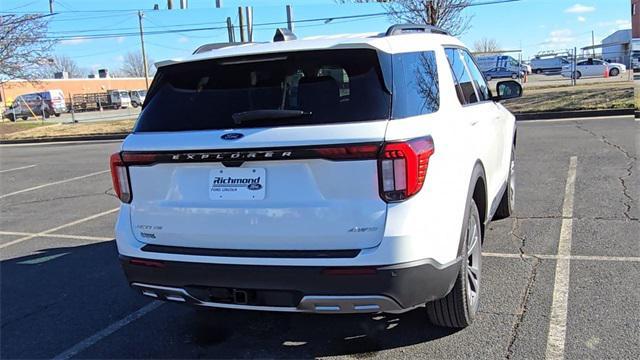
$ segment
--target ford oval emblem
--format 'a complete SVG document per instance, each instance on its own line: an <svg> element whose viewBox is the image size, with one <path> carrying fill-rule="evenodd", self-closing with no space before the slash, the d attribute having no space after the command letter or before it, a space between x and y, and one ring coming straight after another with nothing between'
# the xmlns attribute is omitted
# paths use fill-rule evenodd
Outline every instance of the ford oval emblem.
<svg viewBox="0 0 640 360"><path fill-rule="evenodd" d="M258 190L262 189L262 185L258 183L253 183L251 184L250 184L246 187L250 190Z"/></svg>
<svg viewBox="0 0 640 360"><path fill-rule="evenodd" d="M243 137L244 135L240 133L228 133L221 136L221 139L226 140L237 140Z"/></svg>

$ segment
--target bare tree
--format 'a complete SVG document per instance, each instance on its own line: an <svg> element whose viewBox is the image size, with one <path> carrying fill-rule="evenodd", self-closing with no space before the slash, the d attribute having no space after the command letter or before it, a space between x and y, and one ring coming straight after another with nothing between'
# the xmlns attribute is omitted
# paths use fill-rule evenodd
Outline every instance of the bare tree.
<svg viewBox="0 0 640 360"><path fill-rule="evenodd" d="M45 76L51 63L50 52L56 42L47 37L48 23L47 15L26 14L22 15L11 14L0 16L0 83L15 79L34 80Z"/></svg>
<svg viewBox="0 0 640 360"><path fill-rule="evenodd" d="M68 56L64 55L54 55L51 62L50 66L50 70L52 73L61 72L67 72L70 78L82 78L87 76L89 71L86 69L80 67L74 59Z"/></svg>
<svg viewBox="0 0 640 360"><path fill-rule="evenodd" d="M145 77L144 68L144 64L143 59L141 53L137 52L128 52L124 57L123 64L119 72L124 76L133 77ZM148 59L148 64L147 68L150 78L155 72L153 64L153 60Z"/></svg>
<svg viewBox="0 0 640 360"><path fill-rule="evenodd" d="M495 39L491 39L485 37L474 42L474 47L473 45L474 52L481 53L487 53L499 51L501 47Z"/></svg>
<svg viewBox="0 0 640 360"><path fill-rule="evenodd" d="M458 36L467 31L470 27L471 16L463 14L463 10L471 4L470 0L396 0L392 1L376 0L336 0L340 3L354 2L356 3L377 2L383 2L391 20L397 23L405 23L428 24L434 25L444 29L454 36Z"/></svg>

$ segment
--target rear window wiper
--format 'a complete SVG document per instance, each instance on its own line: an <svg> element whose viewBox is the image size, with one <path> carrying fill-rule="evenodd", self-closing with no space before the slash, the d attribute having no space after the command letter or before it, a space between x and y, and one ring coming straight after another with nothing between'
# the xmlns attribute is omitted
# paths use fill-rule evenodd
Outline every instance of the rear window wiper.
<svg viewBox="0 0 640 360"><path fill-rule="evenodd" d="M231 116L235 124L240 124L244 122L258 121L269 120L284 119L293 118L298 118L304 116L309 116L313 113L307 111L299 110L271 109L265 109L261 110L253 110L242 112L235 113Z"/></svg>

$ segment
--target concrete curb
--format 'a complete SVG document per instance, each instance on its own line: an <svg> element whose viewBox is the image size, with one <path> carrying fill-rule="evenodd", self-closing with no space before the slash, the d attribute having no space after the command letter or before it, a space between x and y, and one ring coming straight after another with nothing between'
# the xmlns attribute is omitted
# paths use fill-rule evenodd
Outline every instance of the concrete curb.
<svg viewBox="0 0 640 360"><path fill-rule="evenodd" d="M592 117L634 115L635 109L631 108L626 108L622 109L591 110L571 111L549 112L523 113L516 113L515 116L517 121L536 120L561 119L571 118Z"/></svg>
<svg viewBox="0 0 640 360"><path fill-rule="evenodd" d="M0 140L1 145L17 144L40 143L53 143L58 142L81 141L108 140L120 140L125 138L129 133L119 133L115 134L106 134L86 136L75 136L53 137L30 139L4 140Z"/></svg>

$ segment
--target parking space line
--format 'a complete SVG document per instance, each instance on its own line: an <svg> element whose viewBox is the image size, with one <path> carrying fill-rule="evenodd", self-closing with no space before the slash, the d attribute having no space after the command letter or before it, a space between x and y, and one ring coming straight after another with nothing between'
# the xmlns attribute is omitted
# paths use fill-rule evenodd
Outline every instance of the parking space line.
<svg viewBox="0 0 640 360"><path fill-rule="evenodd" d="M65 224L37 233L33 233L29 235L23 237L0 245L0 249L2 249L12 245L38 237L48 236L53 232L72 226L91 220L95 219L99 217L113 213L118 211L120 207L109 210L87 217Z"/></svg>
<svg viewBox="0 0 640 360"><path fill-rule="evenodd" d="M89 177L106 173L111 170L104 170L102 171L96 172L88 174L67 179L53 182L33 187L25 189L2 195L0 195L0 199L8 197L27 192L32 191L51 186L69 182L82 179Z"/></svg>
<svg viewBox="0 0 640 360"><path fill-rule="evenodd" d="M10 169L0 170L0 173L2 173L14 171L26 169L31 168L37 166L37 164L35 164L31 165L25 166L13 168Z"/></svg>
<svg viewBox="0 0 640 360"><path fill-rule="evenodd" d="M57 234L46 234L46 237L53 238L59 238L77 240L102 241L109 241L114 239L114 237L105 237L87 236L79 235ZM0 231L0 235L21 236L36 236L34 237L40 236L39 233L20 232Z"/></svg>
<svg viewBox="0 0 640 360"><path fill-rule="evenodd" d="M567 320L567 316L570 270L570 261L569 257L571 252L572 238L572 227L573 207L577 162L577 156L571 156L567 176L563 206L562 211L562 219L557 254L559 257L556 261L556 265L554 285L549 327L545 359L564 359L564 354Z"/></svg>
<svg viewBox="0 0 640 360"><path fill-rule="evenodd" d="M148 313L156 309L164 303L160 301L154 301L112 324L80 342L56 356L52 359L61 360L69 359L83 351L127 325L132 322L142 317Z"/></svg>
<svg viewBox="0 0 640 360"><path fill-rule="evenodd" d="M508 253L499 253L483 252L482 255L486 257L511 258L515 259L526 258L534 258L548 260L556 260L561 259L575 261L575 260L584 261L606 261L629 262L640 262L640 257L605 256L577 255L567 255L567 256L543 254L530 254Z"/></svg>

